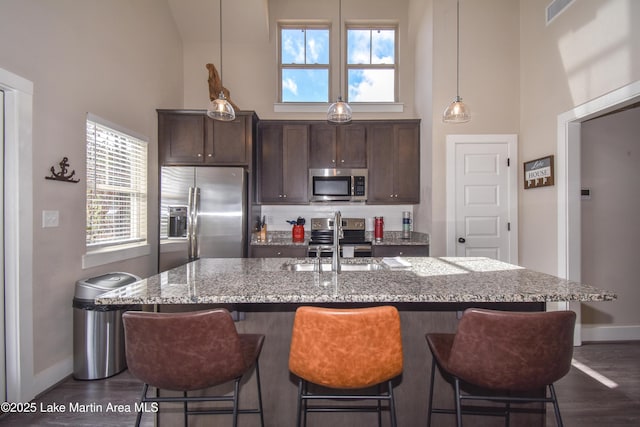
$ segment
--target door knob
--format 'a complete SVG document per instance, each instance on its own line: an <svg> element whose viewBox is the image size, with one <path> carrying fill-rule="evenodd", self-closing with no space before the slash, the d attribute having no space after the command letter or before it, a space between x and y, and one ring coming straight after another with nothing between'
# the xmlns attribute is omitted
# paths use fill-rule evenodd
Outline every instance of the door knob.
<svg viewBox="0 0 640 427"><path fill-rule="evenodd" d="M462 237L461 236L458 240L459 243L465 243L466 241L466 239Z"/></svg>

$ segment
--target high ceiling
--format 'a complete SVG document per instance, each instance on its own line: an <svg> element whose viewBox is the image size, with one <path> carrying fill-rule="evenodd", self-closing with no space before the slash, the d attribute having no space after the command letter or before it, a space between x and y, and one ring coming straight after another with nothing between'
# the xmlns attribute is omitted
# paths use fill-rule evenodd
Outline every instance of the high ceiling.
<svg viewBox="0 0 640 427"><path fill-rule="evenodd" d="M218 41L219 37L219 16L220 4L219 0L167 0L173 16L184 43L192 43ZM223 37L224 41L231 40L242 42L247 42L256 37L268 37L268 0L223 1L222 8L223 21L222 26L224 32ZM253 31L246 30L252 27ZM254 31L258 28L262 31Z"/></svg>

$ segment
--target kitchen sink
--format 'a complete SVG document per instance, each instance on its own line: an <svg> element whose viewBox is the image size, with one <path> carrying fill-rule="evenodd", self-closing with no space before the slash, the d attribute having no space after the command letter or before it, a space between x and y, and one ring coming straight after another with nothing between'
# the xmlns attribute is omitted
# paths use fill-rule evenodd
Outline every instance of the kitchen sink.
<svg viewBox="0 0 640 427"><path fill-rule="evenodd" d="M341 270L345 272L358 271L371 271L384 270L385 266L379 263L374 262L360 263L343 263L341 265ZM282 265L282 269L290 271L313 272L318 263L313 262L294 263L286 263ZM331 263L321 263L320 266L322 272L328 272L332 270L332 266Z"/></svg>

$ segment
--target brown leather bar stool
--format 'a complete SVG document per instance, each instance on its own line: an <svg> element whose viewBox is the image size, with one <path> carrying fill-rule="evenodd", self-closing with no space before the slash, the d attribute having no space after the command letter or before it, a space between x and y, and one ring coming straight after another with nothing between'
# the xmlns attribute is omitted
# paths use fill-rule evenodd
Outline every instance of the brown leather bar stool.
<svg viewBox="0 0 640 427"><path fill-rule="evenodd" d="M462 426L462 414L505 416L505 426L509 425L510 403L535 402L553 403L557 425L563 426L553 383L569 373L573 351L573 337L576 315L571 311L541 312L512 312L478 309L467 309L462 316L455 334L429 333L426 338L433 357L427 426L431 426L432 413L456 414L457 426ZM436 365L445 378L453 381L456 406L455 410L433 408L434 381ZM505 403L504 410L484 413L483 408L462 405L463 400L484 400ZM461 387L472 386L473 394L461 393ZM543 392L544 396L536 397L527 392ZM546 388L550 391L550 397L546 397Z"/></svg>
<svg viewBox="0 0 640 427"><path fill-rule="evenodd" d="M289 370L298 377L298 407L296 425L300 426L303 412L305 426L308 412L377 412L379 426L381 422L382 401L387 401L392 426L396 426L396 418L392 379L400 375L403 369L403 356L399 313L395 307L387 306L353 309L334 309L304 306L297 309L294 321L289 360ZM345 406L337 403L341 400L362 400L377 401L376 405ZM309 383L320 386L326 391L309 391ZM378 394L363 390L377 385ZM324 403L308 404L311 400ZM386 392L382 390L386 382Z"/></svg>
<svg viewBox="0 0 640 427"><path fill-rule="evenodd" d="M123 315L127 365L132 375L143 381L142 402L184 402L184 424L188 426L188 414L233 414L233 426L237 425L238 413L260 414L260 426L264 425L258 361L265 335L249 334L238 334L230 314L225 308L193 312L177 313L156 313L136 311L126 311ZM238 400L240 380L255 364L258 399L258 409L239 409ZM233 394L221 396L188 396L189 391L205 389L234 380ZM186 403L203 401L232 402L233 408L226 408L189 410ZM182 391L184 396L168 397L147 397L148 386L167 390ZM135 425L139 426L142 414L140 410Z"/></svg>

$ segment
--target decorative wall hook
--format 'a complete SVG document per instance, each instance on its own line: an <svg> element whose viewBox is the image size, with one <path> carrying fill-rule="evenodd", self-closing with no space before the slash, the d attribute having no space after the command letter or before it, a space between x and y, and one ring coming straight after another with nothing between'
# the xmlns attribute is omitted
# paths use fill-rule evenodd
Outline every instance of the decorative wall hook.
<svg viewBox="0 0 640 427"><path fill-rule="evenodd" d="M75 170L73 170L68 175L68 169L69 165L68 158L65 156L59 164L60 168L60 172L55 172L54 166L50 167L51 176L46 176L45 179L62 181L65 182L78 183L80 179L75 179L71 178L75 175Z"/></svg>

